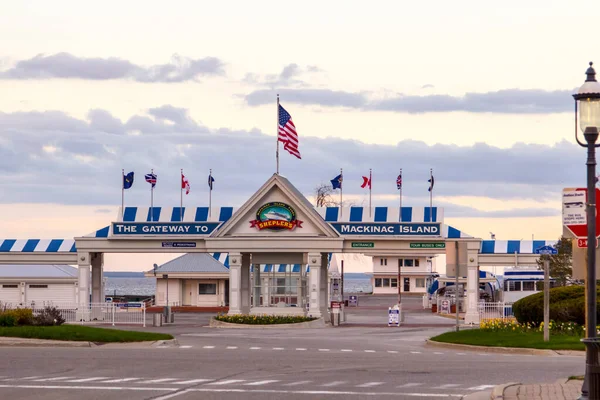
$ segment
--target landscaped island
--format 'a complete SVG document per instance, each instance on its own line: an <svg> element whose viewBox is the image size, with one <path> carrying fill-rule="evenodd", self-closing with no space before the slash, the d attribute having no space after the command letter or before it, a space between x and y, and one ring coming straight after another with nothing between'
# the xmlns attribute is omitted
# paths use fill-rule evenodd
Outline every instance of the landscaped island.
<svg viewBox="0 0 600 400"><path fill-rule="evenodd" d="M131 342L169 340L174 339L171 335L158 333L118 330L76 325L58 325L54 326L30 326L0 327L0 336L5 337L13 337L33 339L57 340L66 341L84 341L98 343Z"/></svg>
<svg viewBox="0 0 600 400"><path fill-rule="evenodd" d="M299 323L312 321L318 318L300 316L292 315L294 316L274 315L216 315L215 320L228 323L254 325L262 325L285 324Z"/></svg>

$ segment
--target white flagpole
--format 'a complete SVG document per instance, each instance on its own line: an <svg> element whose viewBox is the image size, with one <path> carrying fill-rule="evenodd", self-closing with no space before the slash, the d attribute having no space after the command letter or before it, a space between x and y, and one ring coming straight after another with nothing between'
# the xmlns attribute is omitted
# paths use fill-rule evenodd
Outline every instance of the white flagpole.
<svg viewBox="0 0 600 400"><path fill-rule="evenodd" d="M276 149L276 172L278 176L279 174L279 94L277 94L277 111L276 115L277 123L276 128L277 126L276 133L277 146Z"/></svg>
<svg viewBox="0 0 600 400"><path fill-rule="evenodd" d="M180 222L182 222L183 215L183 169L181 169L180 189Z"/></svg>
<svg viewBox="0 0 600 400"><path fill-rule="evenodd" d="M370 169L369 180L369 211L370 217L372 212L371 207L371 201L372 183L372 169Z"/></svg>
<svg viewBox="0 0 600 400"><path fill-rule="evenodd" d="M209 184L209 217L211 216L212 196L212 169L210 169L209 172L209 176L208 180Z"/></svg>
<svg viewBox="0 0 600 400"><path fill-rule="evenodd" d="M342 181L340 187L340 217L342 216L343 208L343 170L341 167L340 172L341 179Z"/></svg>
<svg viewBox="0 0 600 400"><path fill-rule="evenodd" d="M151 205L150 210L151 222L153 222L153 194L154 184L151 184ZM151 175L153 175L153 169L151 169Z"/></svg>
<svg viewBox="0 0 600 400"><path fill-rule="evenodd" d="M400 219L398 220L402 221L402 189L403 181L402 172L402 168L400 168L400 173L399 171L401 182L399 192L399 207Z"/></svg>
<svg viewBox="0 0 600 400"><path fill-rule="evenodd" d="M430 222L433 222L432 207L432 202L433 188L434 182L432 172L432 167L430 170L430 176L431 182L430 189L431 187L430 194Z"/></svg>
<svg viewBox="0 0 600 400"><path fill-rule="evenodd" d="M121 182L122 190L122 200L121 217L121 221L123 221L124 215L124 190L125 178L124 169L122 169L122 178Z"/></svg>

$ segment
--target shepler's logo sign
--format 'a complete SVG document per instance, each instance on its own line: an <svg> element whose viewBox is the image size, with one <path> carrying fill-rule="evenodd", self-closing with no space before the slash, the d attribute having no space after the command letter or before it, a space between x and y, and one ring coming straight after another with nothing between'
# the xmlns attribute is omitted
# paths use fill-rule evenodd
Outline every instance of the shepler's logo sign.
<svg viewBox="0 0 600 400"><path fill-rule="evenodd" d="M295 229L296 227L301 228L302 221L297 220L295 210L290 206L284 203L278 202L271 202L260 207L256 214L256 220L250 221L251 227L255 227L261 230L266 229L274 231L289 230Z"/></svg>

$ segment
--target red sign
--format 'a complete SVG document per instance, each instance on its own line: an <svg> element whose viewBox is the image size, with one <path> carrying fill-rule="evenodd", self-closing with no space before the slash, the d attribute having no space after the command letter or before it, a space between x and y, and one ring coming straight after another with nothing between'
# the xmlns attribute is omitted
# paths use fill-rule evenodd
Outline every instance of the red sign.
<svg viewBox="0 0 600 400"><path fill-rule="evenodd" d="M580 248L587 248L588 246L588 239L579 238L577 241L577 247ZM596 240L596 248L598 247L599 241L597 237Z"/></svg>
<svg viewBox="0 0 600 400"><path fill-rule="evenodd" d="M250 221L251 227L255 227L260 230L267 229L271 229L275 228L292 230L297 227L300 228L303 221L295 220L291 221L275 220L267 220L265 221L254 220Z"/></svg>
<svg viewBox="0 0 600 400"><path fill-rule="evenodd" d="M575 237L580 238L587 238L587 224L571 225L567 224L566 227L572 232ZM596 229L595 236L598 237L600 236L600 200L600 189L596 188L596 216L595 214L596 222ZM585 198L585 202L587 205L587 189L583 188L577 188L576 191L583 191L586 193ZM565 207L564 202L562 207Z"/></svg>

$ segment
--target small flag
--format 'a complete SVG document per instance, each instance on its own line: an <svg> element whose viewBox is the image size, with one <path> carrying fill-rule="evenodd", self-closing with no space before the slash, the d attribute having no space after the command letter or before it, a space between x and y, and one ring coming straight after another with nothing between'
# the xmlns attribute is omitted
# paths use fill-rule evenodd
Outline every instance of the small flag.
<svg viewBox="0 0 600 400"><path fill-rule="evenodd" d="M362 183L361 188L364 188L368 186L369 189L371 189L371 178L364 176L363 177L363 185Z"/></svg>
<svg viewBox="0 0 600 400"><path fill-rule="evenodd" d="M434 186L434 178L432 174L431 177L428 181L430 184L430 186L428 190L429 191L431 192Z"/></svg>
<svg viewBox="0 0 600 400"><path fill-rule="evenodd" d="M278 115L279 124L278 135L278 141L283 142L284 144L284 149L301 160L301 156L298 147L299 142L298 137L295 126L293 122L290 114L279 104Z"/></svg>
<svg viewBox="0 0 600 400"><path fill-rule="evenodd" d="M132 187L134 180L134 171L130 172L123 177L123 189L128 189Z"/></svg>
<svg viewBox="0 0 600 400"><path fill-rule="evenodd" d="M150 183L152 186L152 188L154 188L156 184L157 180L157 175L153 173L149 173L151 174L146 174L145 177L146 182Z"/></svg>
<svg viewBox="0 0 600 400"><path fill-rule="evenodd" d="M397 185L397 189L400 190L402 189L402 175L400 175L402 174L398 175L396 182Z"/></svg>
<svg viewBox="0 0 600 400"><path fill-rule="evenodd" d="M211 176L213 175L209 175L208 178L208 185L211 191L213 190L213 182L216 180Z"/></svg>
<svg viewBox="0 0 600 400"><path fill-rule="evenodd" d="M189 194L190 190L190 185L188 180L182 173L182 179L181 190L186 189L186 195Z"/></svg>
<svg viewBox="0 0 600 400"><path fill-rule="evenodd" d="M333 189L342 189L342 184L343 178L342 174L341 174L337 176L330 181L333 187Z"/></svg>

